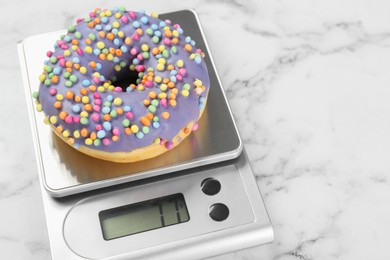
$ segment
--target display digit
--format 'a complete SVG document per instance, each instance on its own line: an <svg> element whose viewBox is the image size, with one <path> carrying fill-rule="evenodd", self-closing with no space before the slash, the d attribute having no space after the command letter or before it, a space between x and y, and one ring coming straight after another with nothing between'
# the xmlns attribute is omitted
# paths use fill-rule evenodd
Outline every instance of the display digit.
<svg viewBox="0 0 390 260"><path fill-rule="evenodd" d="M179 210L178 201L179 200L175 199L175 203L176 215L178 223L182 222L181 221L180 214Z"/></svg>
<svg viewBox="0 0 390 260"><path fill-rule="evenodd" d="M165 221L164 218L163 211L162 207L161 202L158 202L158 204L160 215L160 219L162 227L166 226L165 225Z"/></svg>

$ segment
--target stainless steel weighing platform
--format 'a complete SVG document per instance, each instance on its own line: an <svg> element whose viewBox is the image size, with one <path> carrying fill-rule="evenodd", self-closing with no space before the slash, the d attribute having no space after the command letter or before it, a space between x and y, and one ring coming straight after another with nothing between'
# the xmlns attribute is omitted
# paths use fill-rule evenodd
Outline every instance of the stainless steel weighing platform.
<svg viewBox="0 0 390 260"><path fill-rule="evenodd" d="M177 147L156 158L136 163L120 164L103 161L82 154L70 147L52 133L50 127L43 124L44 115L35 111L35 104L30 95L40 87L37 78L41 71L46 52L64 31L49 33L30 37L19 43L18 48L31 124L52 255L53 259L199 259L259 245L273 241L273 230L249 163L213 62L196 13L191 10L183 10L161 15L160 19L169 19L178 24L196 41L196 45L206 53L205 61L208 67L211 84L207 107L199 123L199 129L188 137Z"/></svg>

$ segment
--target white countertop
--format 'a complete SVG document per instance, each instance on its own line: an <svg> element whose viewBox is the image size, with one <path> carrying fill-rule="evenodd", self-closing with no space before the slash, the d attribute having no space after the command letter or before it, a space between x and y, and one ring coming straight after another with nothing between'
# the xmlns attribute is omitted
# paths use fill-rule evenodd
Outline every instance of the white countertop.
<svg viewBox="0 0 390 260"><path fill-rule="evenodd" d="M96 7L108 8L121 4L130 9L163 12L193 7L198 13L252 165L275 231L275 243L221 256L214 259L276 259L280 260L301 259L385 259L389 257L390 227L390 29L389 1L384 0L330 1L248 1L231 0L151 1L28 1L17 0L0 3L1 17L0 36L0 79L2 83L0 111L2 121L0 133L0 254L2 259L50 259L50 252L29 124L15 42L31 35L64 29L78 17L83 17Z"/></svg>

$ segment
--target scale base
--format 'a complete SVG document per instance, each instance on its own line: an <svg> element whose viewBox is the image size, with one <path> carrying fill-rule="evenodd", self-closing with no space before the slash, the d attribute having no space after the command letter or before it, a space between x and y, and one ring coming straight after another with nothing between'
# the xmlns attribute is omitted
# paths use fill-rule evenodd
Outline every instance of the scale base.
<svg viewBox="0 0 390 260"><path fill-rule="evenodd" d="M136 182L123 184L116 186L58 199L52 197L42 188L42 193L53 259L170 259L202 259L248 248L272 242L274 238L273 230L246 154L244 149L240 156L236 159L156 177ZM183 194L187 204L190 217L190 221L165 228L153 230L113 240L105 241L98 223L98 211L106 209L105 207L115 207L177 193ZM221 203L229 207L229 215L225 221L214 221L209 215L210 206L217 203ZM209 178L213 178L221 183L221 191L211 196L204 193L201 188L201 181ZM93 220L83 217L89 214L96 216Z"/></svg>

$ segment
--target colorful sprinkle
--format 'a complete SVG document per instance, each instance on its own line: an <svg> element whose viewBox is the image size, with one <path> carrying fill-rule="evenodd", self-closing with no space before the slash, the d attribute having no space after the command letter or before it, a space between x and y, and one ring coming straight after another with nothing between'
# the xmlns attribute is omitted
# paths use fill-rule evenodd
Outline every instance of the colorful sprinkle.
<svg viewBox="0 0 390 260"><path fill-rule="evenodd" d="M96 47L99 49L103 49L105 46L104 42L100 42L102 41L96 43Z"/></svg>
<svg viewBox="0 0 390 260"><path fill-rule="evenodd" d="M139 131L139 127L137 125L133 125L131 126L131 130L133 133L137 133Z"/></svg>
<svg viewBox="0 0 390 260"><path fill-rule="evenodd" d="M116 106L120 106L122 103L122 99L120 98L115 98L113 101L114 105Z"/></svg>
<svg viewBox="0 0 390 260"><path fill-rule="evenodd" d="M163 111L162 116L164 119L168 119L170 117L170 113L168 112L164 112Z"/></svg>

